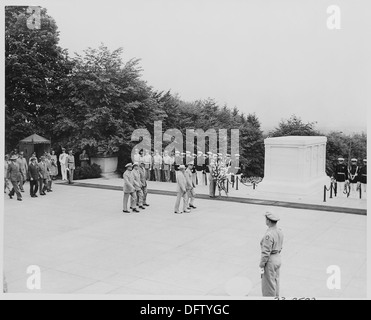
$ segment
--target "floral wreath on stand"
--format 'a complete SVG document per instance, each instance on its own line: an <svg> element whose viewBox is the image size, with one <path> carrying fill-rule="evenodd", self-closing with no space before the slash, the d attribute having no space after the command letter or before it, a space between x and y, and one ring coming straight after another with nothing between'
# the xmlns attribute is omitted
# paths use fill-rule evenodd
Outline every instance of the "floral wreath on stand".
<svg viewBox="0 0 371 320"><path fill-rule="evenodd" d="M226 185L228 182L227 176L228 172L228 169L224 162L225 161L219 161L212 165L212 177L218 188L219 193L219 197L221 196L221 192L224 191L227 197L228 193Z"/></svg>

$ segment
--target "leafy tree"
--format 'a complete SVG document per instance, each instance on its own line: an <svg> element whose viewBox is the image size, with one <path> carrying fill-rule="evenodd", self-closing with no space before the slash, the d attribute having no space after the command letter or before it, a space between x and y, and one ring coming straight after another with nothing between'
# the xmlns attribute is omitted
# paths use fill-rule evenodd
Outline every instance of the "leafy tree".
<svg viewBox="0 0 371 320"><path fill-rule="evenodd" d="M288 136L313 136L320 135L320 133L314 129L316 122L303 123L302 119L293 114L289 119L285 120L281 120L278 127L269 133L269 136L273 137Z"/></svg>
<svg viewBox="0 0 371 320"><path fill-rule="evenodd" d="M11 148L26 136L36 132L50 138L49 132L58 111L54 103L63 90L63 83L72 68L68 60L67 51L63 50L58 46L59 34L55 21L47 13L46 9L41 9L41 28L32 30L27 27L27 20L29 16L27 12L27 7L19 6L6 6L5 11L5 90L5 135L7 148Z"/></svg>

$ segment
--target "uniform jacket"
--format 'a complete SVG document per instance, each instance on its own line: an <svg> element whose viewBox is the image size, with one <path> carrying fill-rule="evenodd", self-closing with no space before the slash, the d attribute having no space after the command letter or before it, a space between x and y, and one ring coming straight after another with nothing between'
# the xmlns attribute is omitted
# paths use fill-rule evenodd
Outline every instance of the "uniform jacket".
<svg viewBox="0 0 371 320"><path fill-rule="evenodd" d="M48 171L49 170L46 162L45 161L43 162L39 162L38 166L39 168L39 177L43 179L48 179L49 176Z"/></svg>
<svg viewBox="0 0 371 320"><path fill-rule="evenodd" d="M191 190L191 189L195 188L195 187L192 177L192 171L190 169L186 169L184 174L186 179L186 188L187 190Z"/></svg>
<svg viewBox="0 0 371 320"><path fill-rule="evenodd" d="M348 171L348 178L349 178L351 183L355 183L358 182L359 178L358 180L359 167L356 165L351 165Z"/></svg>
<svg viewBox="0 0 371 320"><path fill-rule="evenodd" d="M176 174L177 186L177 191L178 193L182 193L186 192L186 186L187 184L185 174L184 174L180 171L179 170Z"/></svg>
<svg viewBox="0 0 371 320"><path fill-rule="evenodd" d="M37 163L33 164L31 163L29 166L29 178L37 181L39 178L39 171L40 169Z"/></svg>
<svg viewBox="0 0 371 320"><path fill-rule="evenodd" d="M367 184L367 166L363 166L359 171L359 181L362 183Z"/></svg>
<svg viewBox="0 0 371 320"><path fill-rule="evenodd" d="M18 163L20 172L22 172L24 175L27 174L28 169L27 160L24 158L18 158L17 163Z"/></svg>
<svg viewBox="0 0 371 320"><path fill-rule="evenodd" d="M75 159L73 155L72 156L68 155L67 160L67 167L72 170L76 169L75 168Z"/></svg>
<svg viewBox="0 0 371 320"><path fill-rule="evenodd" d="M334 178L339 182L344 182L344 181L348 180L348 170L346 165L344 164L338 164L335 168Z"/></svg>
<svg viewBox="0 0 371 320"><path fill-rule="evenodd" d="M126 170L123 175L124 183L123 189L124 193L131 193L135 192L134 181L134 177L132 173L132 171Z"/></svg>
<svg viewBox="0 0 371 320"><path fill-rule="evenodd" d="M11 180L9 181L15 182L20 181L21 177L21 175L18 164L16 163L10 162L8 166L7 173L7 178Z"/></svg>
<svg viewBox="0 0 371 320"><path fill-rule="evenodd" d="M276 254L281 252L283 244L283 235L282 230L276 227L272 227L267 230L267 231L260 243L261 247L261 259L259 267L264 268L269 259L272 254Z"/></svg>

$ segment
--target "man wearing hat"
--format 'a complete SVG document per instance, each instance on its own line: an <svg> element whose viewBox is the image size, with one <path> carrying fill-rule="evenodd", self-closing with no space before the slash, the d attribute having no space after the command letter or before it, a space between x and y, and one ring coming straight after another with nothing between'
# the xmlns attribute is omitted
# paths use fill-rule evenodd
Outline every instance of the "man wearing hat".
<svg viewBox="0 0 371 320"><path fill-rule="evenodd" d="M126 170L123 175L124 183L123 190L124 194L123 199L123 212L126 213L130 213L127 206L129 198L130 196L131 198L131 203L130 208L133 209L133 212L139 212L136 207L137 199L136 194L136 190L134 186L134 178L132 170L133 170L133 166L131 162L125 166Z"/></svg>
<svg viewBox="0 0 371 320"><path fill-rule="evenodd" d="M30 196L33 198L37 197L38 188L39 180L39 167L36 162L36 157L31 157L30 160L31 162L29 166L29 170L30 190Z"/></svg>
<svg viewBox="0 0 371 320"><path fill-rule="evenodd" d="M281 258L280 254L282 249L283 241L283 234L281 229L277 228L277 223L280 219L277 215L270 212L266 212L265 217L268 228L263 238L260 243L261 247L261 258L259 266L261 270L262 278L262 293L264 297L278 297L280 288L280 276Z"/></svg>
<svg viewBox="0 0 371 320"><path fill-rule="evenodd" d="M23 192L24 192L24 188L23 187L25 183L27 180L28 166L27 161L24 157L24 152L20 152L17 160L18 168L19 166L21 180L20 181L20 191Z"/></svg>
<svg viewBox="0 0 371 320"><path fill-rule="evenodd" d="M334 179L337 185L337 195L339 196L346 192L345 187L345 182L348 181L348 172L347 167L344 162L344 158L340 157L338 159L338 164L336 165L334 173L332 178Z"/></svg>
<svg viewBox="0 0 371 320"><path fill-rule="evenodd" d="M363 159L363 165L360 167L358 175L359 179L358 178L360 186L361 184L361 190L362 188L363 192L367 192L367 159Z"/></svg>
<svg viewBox="0 0 371 320"><path fill-rule="evenodd" d="M357 164L358 160L355 158L353 158L352 157L350 166L348 168L348 176L351 190L352 194L356 189L356 185L358 184L359 180L358 174L359 168Z"/></svg>
<svg viewBox="0 0 371 320"><path fill-rule="evenodd" d="M13 187L9 194L11 200L15 193L16 193L18 201L22 201L22 197L18 184L21 180L21 175L18 164L16 163L18 158L18 156L15 155L11 156L7 171L7 177L10 181Z"/></svg>
<svg viewBox="0 0 371 320"><path fill-rule="evenodd" d="M183 212L188 213L191 211L187 209L188 205L187 206L188 201L188 197L186 188L187 184L185 174L185 166L183 165L179 165L178 171L176 172L177 188L177 197L174 212L176 214L180 214L180 203L180 202L183 197Z"/></svg>
<svg viewBox="0 0 371 320"><path fill-rule="evenodd" d="M143 206L143 199L142 184L140 176L139 165L138 163L134 163L132 172L134 179L134 185L136 196L137 202L136 200L136 205L141 209L145 209Z"/></svg>
<svg viewBox="0 0 371 320"><path fill-rule="evenodd" d="M61 168L62 180L63 181L67 181L67 162L68 156L65 148L62 148L62 152L59 156L59 160Z"/></svg>
<svg viewBox="0 0 371 320"><path fill-rule="evenodd" d="M149 150L145 150L145 154L143 158L143 160L145 164L146 175L146 179L147 181L150 180L151 173L152 169L152 157Z"/></svg>
<svg viewBox="0 0 371 320"><path fill-rule="evenodd" d="M189 162L187 168L185 172L186 181L187 199L189 201L187 209L194 208L192 209L196 209L195 205L194 207L194 203L195 195L196 195L194 190L196 186L193 180L193 172L192 174L193 166L193 162Z"/></svg>

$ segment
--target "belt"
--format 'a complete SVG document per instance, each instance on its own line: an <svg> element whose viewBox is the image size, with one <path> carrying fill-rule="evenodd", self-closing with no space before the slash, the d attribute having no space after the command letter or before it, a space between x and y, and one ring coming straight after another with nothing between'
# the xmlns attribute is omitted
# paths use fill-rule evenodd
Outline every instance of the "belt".
<svg viewBox="0 0 371 320"><path fill-rule="evenodd" d="M273 251L272 250L271 255L279 254L282 252L280 251Z"/></svg>
<svg viewBox="0 0 371 320"><path fill-rule="evenodd" d="M341 174L345 175L346 174L342 172L338 172L337 174Z"/></svg>

